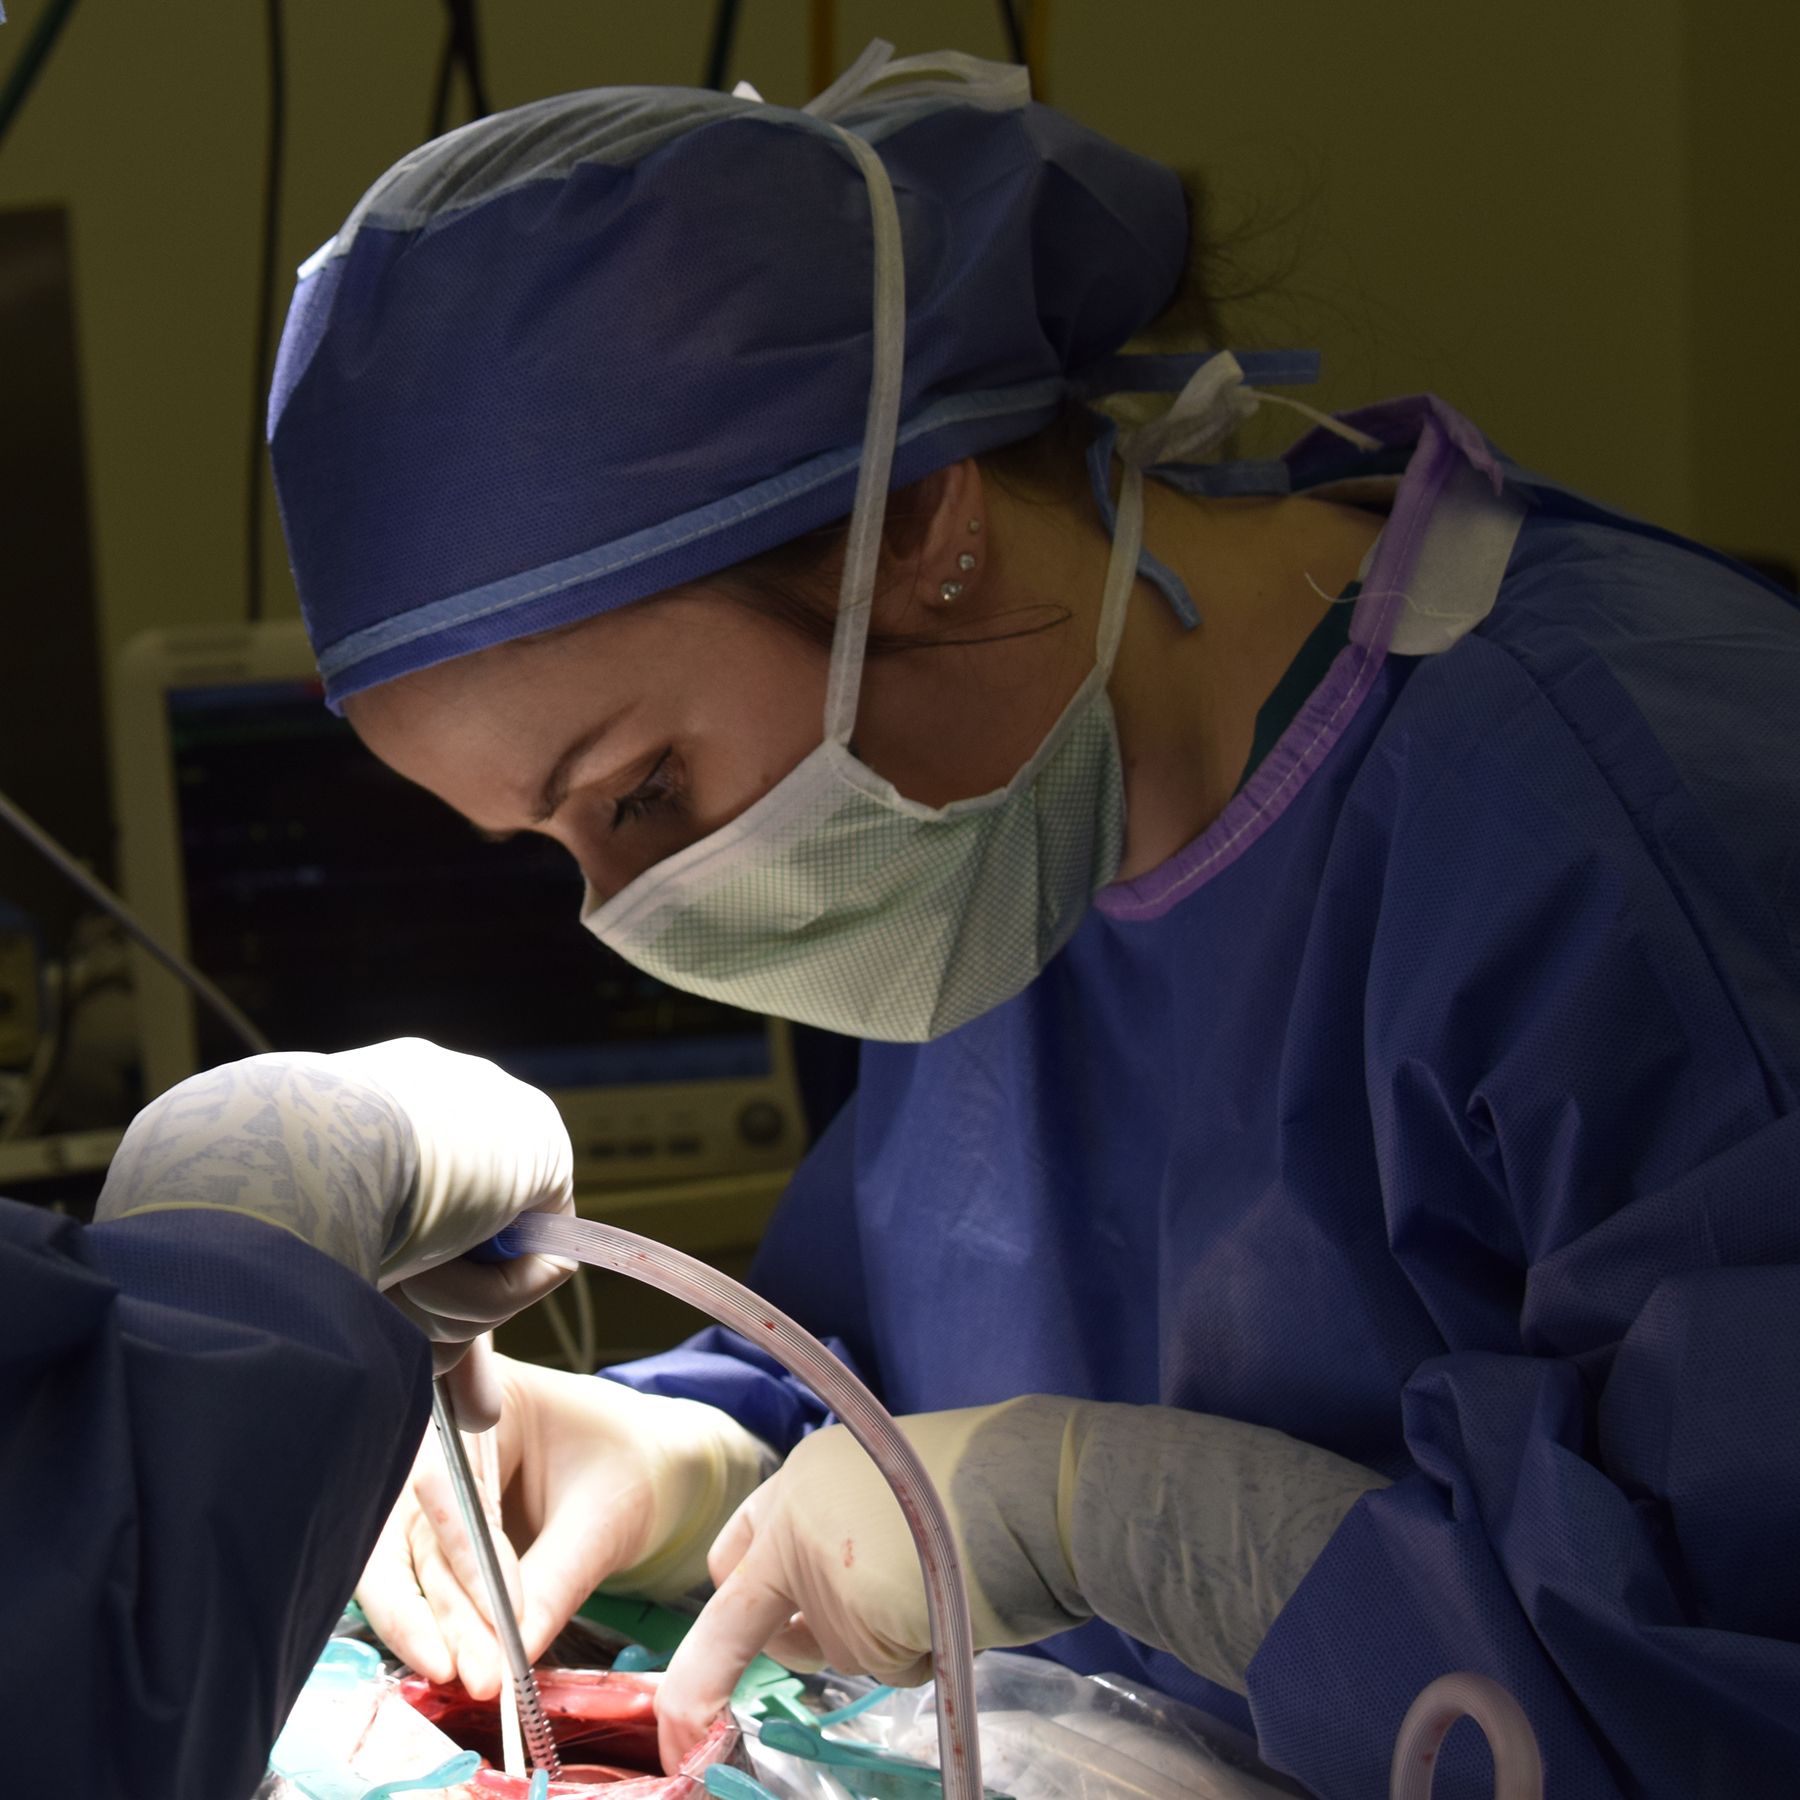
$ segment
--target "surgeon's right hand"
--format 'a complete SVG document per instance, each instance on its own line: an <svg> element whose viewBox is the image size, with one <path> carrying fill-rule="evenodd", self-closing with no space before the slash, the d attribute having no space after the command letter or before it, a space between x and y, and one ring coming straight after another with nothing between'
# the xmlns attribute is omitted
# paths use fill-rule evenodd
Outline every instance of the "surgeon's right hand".
<svg viewBox="0 0 1800 1800"><path fill-rule="evenodd" d="M515 1589L526 1654L535 1661L596 1587L663 1600L678 1598L707 1579L707 1551L721 1526L777 1464L772 1451L720 1409L698 1402L645 1395L602 1377L578 1376L496 1356L492 1365L502 1397L498 1444L506 1534L521 1552L507 1577ZM409 1482L381 1533L356 1595L375 1630L406 1663L433 1681L460 1679L472 1696L487 1699L499 1690L501 1659L485 1593L433 1434L427 1433ZM511 1563L510 1545L498 1543L503 1561Z"/></svg>

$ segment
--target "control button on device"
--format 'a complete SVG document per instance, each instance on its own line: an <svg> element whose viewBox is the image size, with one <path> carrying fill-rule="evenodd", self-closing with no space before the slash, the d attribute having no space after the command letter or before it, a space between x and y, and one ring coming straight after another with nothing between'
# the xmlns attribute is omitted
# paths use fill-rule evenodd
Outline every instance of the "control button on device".
<svg viewBox="0 0 1800 1800"><path fill-rule="evenodd" d="M738 1119L739 1134L747 1144L757 1147L768 1146L778 1141L784 1133L785 1121L780 1108L766 1099L748 1103L740 1113Z"/></svg>

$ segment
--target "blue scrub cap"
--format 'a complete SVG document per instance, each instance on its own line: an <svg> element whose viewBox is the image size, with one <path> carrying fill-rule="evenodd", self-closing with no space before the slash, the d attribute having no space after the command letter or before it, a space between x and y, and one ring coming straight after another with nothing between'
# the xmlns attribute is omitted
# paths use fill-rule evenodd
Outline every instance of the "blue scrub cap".
<svg viewBox="0 0 1800 1800"><path fill-rule="evenodd" d="M329 701L450 658L585 618L700 578L849 513L871 383L873 243L868 185L843 131L874 148L894 189L904 250L905 356L891 486L1029 435L1051 421L1089 373L1164 308L1182 278L1188 238L1184 196L1175 174L1030 101L1023 72L951 54L874 66L877 88L854 71L804 111L707 91L618 87L548 99L480 121L419 148L383 176L300 274L276 363L268 434L294 573Z"/></svg>

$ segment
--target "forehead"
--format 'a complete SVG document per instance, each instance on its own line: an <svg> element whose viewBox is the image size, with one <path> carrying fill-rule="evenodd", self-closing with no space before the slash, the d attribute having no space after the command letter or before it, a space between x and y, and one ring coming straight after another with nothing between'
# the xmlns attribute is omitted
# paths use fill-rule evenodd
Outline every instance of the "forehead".
<svg viewBox="0 0 1800 1800"><path fill-rule="evenodd" d="M677 731L713 718L738 719L757 711L814 717L821 705L823 654L787 628L717 594L677 594L594 617L557 631L485 649L391 681L348 698L343 710L360 737L383 761L467 811L466 798L480 794L492 804L507 786L541 777L574 737L604 720L638 720L648 728Z"/></svg>
<svg viewBox="0 0 1800 1800"><path fill-rule="evenodd" d="M360 738L382 761L468 811L467 796L500 788L560 753L570 734L670 679L671 658L655 653L662 630L647 607L588 620L562 630L481 650L390 681L347 698L343 711Z"/></svg>

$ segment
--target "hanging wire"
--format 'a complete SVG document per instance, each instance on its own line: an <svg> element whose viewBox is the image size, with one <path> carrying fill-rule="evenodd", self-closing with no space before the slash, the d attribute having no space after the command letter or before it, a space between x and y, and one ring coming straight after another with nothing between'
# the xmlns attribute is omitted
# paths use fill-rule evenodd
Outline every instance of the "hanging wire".
<svg viewBox="0 0 1800 1800"><path fill-rule="evenodd" d="M457 72L461 72L468 90L471 120L486 117L491 110L486 83L475 0L445 0L446 30L436 75L428 135L435 138L449 129L451 94Z"/></svg>
<svg viewBox="0 0 1800 1800"><path fill-rule="evenodd" d="M719 0L714 17L713 31L709 45L702 85L720 91L725 89L730 69L731 55L739 9L738 0Z"/></svg>
<svg viewBox="0 0 1800 1800"><path fill-rule="evenodd" d="M33 88L74 6L74 0L50 0L14 63L0 94L0 140L4 139ZM0 18L5 11L0 6Z"/></svg>
<svg viewBox="0 0 1800 1800"><path fill-rule="evenodd" d="M52 865L97 908L115 920L128 935L194 993L254 1055L270 1051L271 1044L220 989L184 957L163 943L131 910L123 900L86 871L70 853L0 791L0 821L8 825Z"/></svg>
<svg viewBox="0 0 1800 1800"><path fill-rule="evenodd" d="M268 97L258 303L246 480L246 613L251 622L261 621L264 612L263 545L265 416L273 353L275 292L284 158L286 86L282 0L265 0Z"/></svg>
<svg viewBox="0 0 1800 1800"><path fill-rule="evenodd" d="M998 8L1011 59L1016 65L1027 66L1027 51L1024 33L1018 18L1013 0L998 0ZM1027 5L1033 0L1026 0Z"/></svg>
<svg viewBox="0 0 1800 1800"><path fill-rule="evenodd" d="M1027 70L1034 100L1045 101L1049 99L1048 38L1049 0L998 0L998 9L1010 59Z"/></svg>

